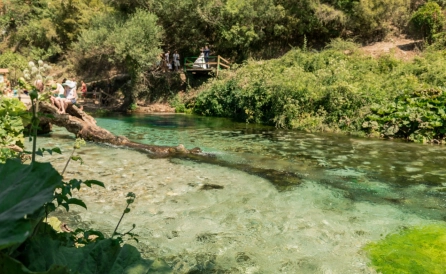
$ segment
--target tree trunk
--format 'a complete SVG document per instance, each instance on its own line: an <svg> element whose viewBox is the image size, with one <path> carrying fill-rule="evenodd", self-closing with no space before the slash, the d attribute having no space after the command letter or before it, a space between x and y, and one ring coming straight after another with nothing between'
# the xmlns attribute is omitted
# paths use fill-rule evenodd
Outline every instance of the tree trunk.
<svg viewBox="0 0 446 274"><path fill-rule="evenodd" d="M50 123L61 127L65 127L69 132L74 133L77 137L82 138L87 141L91 141L127 147L142 151L150 154L155 157L166 157L179 154L201 154L201 149L197 147L190 150L187 149L181 144L176 147L162 146L156 146L137 143L131 141L127 138L123 136L116 136L110 132L96 125L95 119L75 106L71 105L66 110L67 114L59 114L57 108L51 104L46 102L40 102L39 107L39 112L51 115L39 117L42 123Z"/></svg>
<svg viewBox="0 0 446 274"><path fill-rule="evenodd" d="M302 181L303 176L292 172L282 171L278 171L271 169L264 169L253 166L249 164L232 163L218 158L211 154L202 153L201 149L197 147L189 150L180 144L176 147L147 145L133 142L127 138L122 136L116 136L108 131L96 125L95 119L75 106L70 105L66 111L69 114L58 114L58 109L51 104L46 102L39 102L39 112L50 115L40 117L41 122L46 123L51 123L61 127L65 127L68 131L85 140L131 148L148 154L155 158L173 157L173 156L185 159L208 163L235 169L259 176L270 180L279 191L283 191L300 184ZM211 185L206 185L201 189L222 188L221 186Z"/></svg>

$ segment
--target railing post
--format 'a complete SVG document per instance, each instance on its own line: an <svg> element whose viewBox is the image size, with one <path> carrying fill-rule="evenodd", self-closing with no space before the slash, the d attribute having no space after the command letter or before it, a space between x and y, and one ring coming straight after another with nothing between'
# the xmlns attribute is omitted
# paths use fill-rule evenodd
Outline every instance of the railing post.
<svg viewBox="0 0 446 274"><path fill-rule="evenodd" d="M220 55L218 55L217 62L217 71L216 76L218 77L220 66Z"/></svg>

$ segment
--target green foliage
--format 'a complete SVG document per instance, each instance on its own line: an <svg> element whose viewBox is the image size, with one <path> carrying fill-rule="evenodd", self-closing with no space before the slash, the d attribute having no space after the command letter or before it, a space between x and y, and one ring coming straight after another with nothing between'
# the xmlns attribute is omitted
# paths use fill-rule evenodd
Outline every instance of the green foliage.
<svg viewBox="0 0 446 274"><path fill-rule="evenodd" d="M30 271L45 271L56 267L65 268L68 273L127 273L131 274L148 273L151 264L150 261L142 259L140 254L136 248L125 243L122 247L118 241L111 239L105 239L90 243L80 248L68 246L58 238L63 238L65 233L56 234L47 232L39 235L31 239L27 242L26 249L19 258Z"/></svg>
<svg viewBox="0 0 446 274"><path fill-rule="evenodd" d="M5 14L4 20L0 21L4 28L6 39L2 42L11 48L19 51L26 56L33 59L39 59L48 60L60 56L64 50L68 49L72 42L76 40L79 33L82 28L88 25L90 19L98 13L106 10L105 6L101 0L71 0L67 1L51 0L46 1L40 0L26 1L28 0L5 0L3 6Z"/></svg>
<svg viewBox="0 0 446 274"><path fill-rule="evenodd" d="M32 165L25 165L16 160L8 159L5 164L0 164L0 178L2 178L0 186L0 250L24 242L32 233L39 220L43 215L43 204L51 202L53 198L53 194L55 190L61 183L62 178L58 172L48 163L35 163Z"/></svg>
<svg viewBox="0 0 446 274"><path fill-rule="evenodd" d="M20 71L21 71L26 68L28 63L26 59L22 56L16 53L14 53L10 51L7 51L0 54L0 67L3 68L8 68L11 70L11 74L15 74Z"/></svg>
<svg viewBox="0 0 446 274"><path fill-rule="evenodd" d="M372 131L378 131L383 135L389 137L397 137L406 138L412 141L425 143L430 142L443 143L445 137L446 111L445 113L446 99L446 95L443 89L428 89L424 90L419 90L412 92L406 92L396 98L394 102L390 102L380 105L372 106L372 115L368 116L368 121L362 125Z"/></svg>
<svg viewBox="0 0 446 274"><path fill-rule="evenodd" d="M385 274L390 273L416 273L437 274L444 273L444 267L446 264L446 227L443 225L430 225L423 227L417 227L404 230L399 233L389 235L383 240L379 242L367 245L366 248L372 261L372 265L381 273Z"/></svg>
<svg viewBox="0 0 446 274"><path fill-rule="evenodd" d="M349 22L349 29L360 36L367 41L375 41L384 38L387 34L391 33L392 29L396 27L402 31L406 26L410 16L410 5L411 1L407 0L397 0L393 1L381 0L365 0L361 1L351 1L351 18Z"/></svg>
<svg viewBox="0 0 446 274"><path fill-rule="evenodd" d="M132 103L129 108L130 111L133 111L137 109L138 107L136 103Z"/></svg>
<svg viewBox="0 0 446 274"><path fill-rule="evenodd" d="M0 98L0 163L5 162L6 159L19 155L12 149L15 145L19 148L23 149L24 145L24 139L23 134L25 126L30 123L30 115L27 111L26 107L22 102L17 99L13 98Z"/></svg>
<svg viewBox="0 0 446 274"><path fill-rule="evenodd" d="M445 22L445 18L441 10L441 8L437 3L433 2L427 2L422 6L413 14L411 18L411 22L419 31L426 40L431 43L434 39L434 35L442 30L444 26Z"/></svg>
<svg viewBox="0 0 446 274"><path fill-rule="evenodd" d="M371 102L377 102L382 99L380 95L386 95L376 78L383 76L379 71L379 63L354 53L348 55L340 51L331 49L318 53L295 50L291 51L282 58L265 62L251 62L220 80L216 80L207 85L197 99L193 110L199 114L231 117L249 122L273 124L278 127L297 128L315 130L330 127L334 129L357 130L358 124L364 117L364 108Z"/></svg>
<svg viewBox="0 0 446 274"><path fill-rule="evenodd" d="M124 108L127 109L131 104L135 102L139 92L146 87L141 87L142 73L150 68L156 61L160 53L160 41L162 33L161 29L157 24L157 17L149 12L138 9L134 13L127 16L117 13L110 13L102 16L98 16L93 22L92 27L83 31L80 35L79 40L74 46L74 50L75 58L80 60L80 65L87 64L90 66L103 62L103 56L107 56L107 65L111 66L124 67L126 71L130 74L132 87L124 91L125 99Z"/></svg>
<svg viewBox="0 0 446 274"><path fill-rule="evenodd" d="M419 91L440 90L446 83L445 53L428 53L409 62L402 61L389 54L375 59L361 54L353 44L334 40L332 45L322 52L315 52L296 50L291 51L281 58L273 60L260 62L250 61L236 70L222 75L221 79L216 79L203 86L194 106L194 112L205 115L230 117L241 121L270 124L279 127L313 130L340 130L350 132L366 131L371 134L402 137L414 141L441 142L444 136L441 112L444 107L443 95L431 98L427 95L416 97ZM406 118L400 118L402 112L408 113ZM393 103L398 100L398 107Z"/></svg>

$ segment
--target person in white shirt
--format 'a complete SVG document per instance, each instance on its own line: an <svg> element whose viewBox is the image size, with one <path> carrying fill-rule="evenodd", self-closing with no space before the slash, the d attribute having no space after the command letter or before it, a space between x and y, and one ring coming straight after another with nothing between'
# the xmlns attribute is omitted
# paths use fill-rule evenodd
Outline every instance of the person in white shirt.
<svg viewBox="0 0 446 274"><path fill-rule="evenodd" d="M60 113L66 113L66 110L70 104L72 105L76 103L77 95L76 88L76 84L73 82L69 80L66 80L62 85L64 88L65 91L64 96L66 97L61 99L62 105L62 112Z"/></svg>
<svg viewBox="0 0 446 274"><path fill-rule="evenodd" d="M175 70L176 71L178 71L180 66L180 56L176 50L173 55L173 59Z"/></svg>

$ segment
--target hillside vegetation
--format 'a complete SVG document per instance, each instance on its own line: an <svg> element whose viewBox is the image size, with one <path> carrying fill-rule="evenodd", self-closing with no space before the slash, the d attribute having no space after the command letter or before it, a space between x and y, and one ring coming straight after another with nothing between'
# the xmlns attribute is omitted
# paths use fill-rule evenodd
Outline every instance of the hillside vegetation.
<svg viewBox="0 0 446 274"><path fill-rule="evenodd" d="M295 1L273 0L221 1L183 0L2 0L0 5L2 34L0 66L10 68L18 78L29 60L42 60L50 62L66 75L93 81L119 74L129 75L129 81L120 88L124 98L123 109L133 108L138 98L159 98L156 93L174 94L170 82L153 76L161 52L178 50L182 57L196 54L205 44L209 44L213 53L223 55L237 64L236 69L199 89L203 93L184 104L178 99L173 100L183 111L187 106L199 114L230 117L249 122L273 124L278 127L312 130L337 130L392 137L396 136L423 142L443 142L443 99L445 31L444 1L384 0L305 0ZM391 53L374 59L357 51L359 45L403 35L422 40L418 49L426 51L412 61L400 61ZM173 79L177 87L182 80L178 77Z"/></svg>
<svg viewBox="0 0 446 274"><path fill-rule="evenodd" d="M303 49L293 49L280 58L267 61L249 61L235 71L229 72L219 79L212 80L202 87L197 98L188 102L195 112L204 115L229 117L247 122L269 124L282 128L293 128L314 131L343 131L357 134L405 138L409 140L423 142L443 142L445 130L446 77L445 52L427 50L420 56L415 57L412 61L405 61L395 58L391 52L377 58L371 57L360 50L354 43L341 40L335 40L320 52Z"/></svg>

